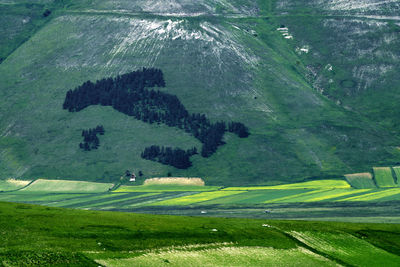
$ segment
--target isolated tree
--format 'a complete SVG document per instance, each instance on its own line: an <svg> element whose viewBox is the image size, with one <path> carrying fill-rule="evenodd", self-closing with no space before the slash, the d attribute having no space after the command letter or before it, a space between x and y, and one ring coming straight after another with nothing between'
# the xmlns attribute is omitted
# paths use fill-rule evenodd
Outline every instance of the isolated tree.
<svg viewBox="0 0 400 267"><path fill-rule="evenodd" d="M51 13L52 12L48 9L46 9L42 15L44 16L42 17L46 17L50 15Z"/></svg>
<svg viewBox="0 0 400 267"><path fill-rule="evenodd" d="M104 127L101 125L99 125L95 128L91 128L87 130L82 130L82 132L81 134L84 139L84 142L79 145L81 149L87 150L96 149L99 147L100 143L100 141L98 137L97 136L98 132L101 135L105 134L104 133ZM89 147L89 149L86 148Z"/></svg>

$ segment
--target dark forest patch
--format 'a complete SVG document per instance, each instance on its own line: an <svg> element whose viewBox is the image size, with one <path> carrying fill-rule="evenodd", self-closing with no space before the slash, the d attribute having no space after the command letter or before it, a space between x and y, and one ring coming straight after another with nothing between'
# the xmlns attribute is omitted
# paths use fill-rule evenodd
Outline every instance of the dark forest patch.
<svg viewBox="0 0 400 267"><path fill-rule="evenodd" d="M232 122L228 123L221 121L213 123L203 114L190 114L177 97L177 96L157 90L148 89L154 87L165 87L165 83L161 69L150 68L150 69L143 68L142 70L135 71L112 78L110 77L99 80L94 83L88 81L77 87L73 90L68 90L63 106L63 108L71 112L77 112L84 109L89 106L94 105L111 106L118 111L147 123L165 124L170 127L177 127L192 135L202 143L201 155L204 157L209 157L216 152L218 146L223 145L223 136L226 131L233 132L241 138L246 138L249 134L248 128L243 124L239 122ZM197 150L185 151L179 148L168 150L169 153L157 153L152 156L146 156L151 148L146 148L141 157L179 168L187 168L192 165L188 158L197 153ZM80 146L85 150L85 143ZM94 147L99 144L95 142ZM96 141L95 137L91 138ZM90 147L88 143L86 147Z"/></svg>

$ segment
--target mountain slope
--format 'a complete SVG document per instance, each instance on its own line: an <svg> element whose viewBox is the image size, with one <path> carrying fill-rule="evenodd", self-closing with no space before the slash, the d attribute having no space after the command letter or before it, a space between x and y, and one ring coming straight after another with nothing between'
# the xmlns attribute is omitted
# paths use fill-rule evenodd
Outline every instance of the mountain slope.
<svg viewBox="0 0 400 267"><path fill-rule="evenodd" d="M309 58L296 52L296 42L310 43L322 51L323 46L312 42L312 31L294 26L297 22L308 21L314 25L324 19L298 8L284 9L295 5L282 1L257 3L253 1L182 1L105 1L71 2L54 11L51 20L3 61L0 67L1 82L0 87L0 148L0 171L2 177L51 178L68 178L109 181L118 179L127 169L143 172L145 176L165 176L169 171L175 176L201 176L210 184L245 185L295 181L310 177L339 176L344 173L362 171L379 162L390 164L400 161L399 142L397 134L365 112L336 103L338 99L321 92L310 77L310 63L329 61L323 58ZM77 113L70 113L61 108L66 92L88 80L93 81L135 70L143 67L162 68L167 86L161 90L176 95L191 113L204 113L213 121L241 121L249 127L251 135L244 140L230 134L225 135L225 142L211 158L193 157L193 168L181 170L141 159L140 154L145 147L153 144L185 148L200 147L198 140L183 131L162 125L150 125L134 119L107 107L93 106ZM100 138L99 150L87 152L80 150L81 130L103 124L107 133ZM289 32L293 30L294 39L285 39L277 28L290 23ZM356 98L348 97L339 100L351 102ZM341 84L339 79L335 84L340 89ZM384 106L394 105L394 100Z"/></svg>

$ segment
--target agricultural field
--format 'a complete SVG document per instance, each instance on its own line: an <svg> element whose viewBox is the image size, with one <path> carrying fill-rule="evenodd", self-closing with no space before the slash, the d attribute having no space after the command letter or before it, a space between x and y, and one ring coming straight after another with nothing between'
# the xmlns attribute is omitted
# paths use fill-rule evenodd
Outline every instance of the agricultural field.
<svg viewBox="0 0 400 267"><path fill-rule="evenodd" d="M87 196L93 196L93 194L78 194L74 193L68 194L46 193L34 192L36 193L27 192L29 193L19 191L15 192L11 192L6 194L0 194L0 201L18 202L47 205L51 206L61 202L73 199L86 197ZM96 198L101 199L98 195Z"/></svg>
<svg viewBox="0 0 400 267"><path fill-rule="evenodd" d="M345 177L349 184L353 187L359 189L372 188L376 188L376 185L373 179L373 177L371 173L357 173L353 174L346 174Z"/></svg>
<svg viewBox="0 0 400 267"><path fill-rule="evenodd" d="M347 192L343 192L343 190L321 189L319 190L315 190L308 192L280 198L267 201L266 203L287 203L308 202L312 202L325 201L334 198L342 196L348 194L356 194L361 192L359 190L347 190Z"/></svg>
<svg viewBox="0 0 400 267"><path fill-rule="evenodd" d="M39 179L19 190L0 193L0 200L7 201L28 203L59 207L87 209L116 210L128 211L145 207L152 207L153 211L164 207L187 206L194 207L211 206L225 207L235 205L259 205L293 203L301 203L368 202L380 202L400 200L400 188L378 188L359 189L353 188L344 180L322 180L273 186L243 187L196 186L192 185L160 184L140 185L136 186L130 185L122 185L111 191L112 184L77 181Z"/></svg>
<svg viewBox="0 0 400 267"><path fill-rule="evenodd" d="M200 203L204 205L213 204L256 204L265 203L271 200L283 197L287 197L293 195L301 194L302 193L312 191L305 189L284 189L280 190L261 190L245 191L238 194L232 194L215 199L211 199ZM236 192L242 190L235 190L231 192Z"/></svg>
<svg viewBox="0 0 400 267"><path fill-rule="evenodd" d="M143 255L134 258L97 260L96 262L106 266L116 266L120 267L139 266L152 266L156 267L161 266L247 266L263 267L267 261L269 266L292 266L294 258L296 261L296 266L336 266L335 262L303 248L288 249L284 250L271 248L259 247L238 247L225 245L218 248L209 248L197 250L174 250L174 248L159 252L149 252Z"/></svg>
<svg viewBox="0 0 400 267"><path fill-rule="evenodd" d="M393 167L393 170L395 174L396 178L397 185L400 185L400 166L395 166L397 167Z"/></svg>
<svg viewBox="0 0 400 267"><path fill-rule="evenodd" d="M125 205L140 203L154 199L157 200L163 199L170 194L150 193L139 192L139 193L69 193L51 193L37 192L31 193L20 191L21 192L16 192L0 195L0 201L20 202L27 203L58 207L75 208L85 209L98 207L100 210L106 206L110 207L111 203L122 208Z"/></svg>
<svg viewBox="0 0 400 267"><path fill-rule="evenodd" d="M382 188L385 187L395 187L396 185L394 181L394 178L392 174L392 169L389 167L375 167L373 168L374 174L374 178L377 185L377 186Z"/></svg>
<svg viewBox="0 0 400 267"><path fill-rule="evenodd" d="M314 220L361 222L381 222L400 223L400 218L397 211L397 203L400 203L400 188L360 189L351 188L344 180L325 180L326 188L322 187L324 180L302 183L263 187L237 187L231 188L205 186L161 185L121 186L115 190L109 191L104 184L92 183L90 188L96 188L97 191L86 191L86 183L58 180L57 184L63 184L64 191L51 189L56 185L54 181L39 180L37 184L33 183L20 190L0 193L0 201L36 204L53 207L80 209L134 212L156 214L225 217ZM47 187L49 191L42 190Z"/></svg>
<svg viewBox="0 0 400 267"><path fill-rule="evenodd" d="M138 186L122 185L117 189L112 192L158 192L162 191L163 192L170 191L174 192L179 191L212 191L217 190L221 188L220 186L201 186L179 185L142 185Z"/></svg>
<svg viewBox="0 0 400 267"><path fill-rule="evenodd" d="M174 177L159 177L161 178L156 178L146 179L143 183L143 185L174 185L193 186L204 186L205 184L204 180L200 178L194 178Z"/></svg>
<svg viewBox="0 0 400 267"><path fill-rule="evenodd" d="M315 189L338 188L350 188L351 186L346 181L342 180L317 180L313 181L295 183L283 184L284 185L268 186L246 187L229 187L222 190L230 190L228 191L237 190L254 190L277 189Z"/></svg>
<svg viewBox="0 0 400 267"><path fill-rule="evenodd" d="M398 201L376 202L347 201L345 202L314 202L292 203L275 203L253 204L196 205L184 206L137 206L132 208L118 209L111 209L115 211L124 211L151 214L198 216L203 217L225 217L263 219L286 220L319 221L351 222L356 223L400 223L400 218L398 212L400 205Z"/></svg>
<svg viewBox="0 0 400 267"><path fill-rule="evenodd" d="M400 231L399 224L380 224L285 221L262 219L251 219L169 216L113 212L87 211L46 207L25 204L0 202L0 227L2 231L0 246L0 261L7 266L19 266L23 264L31 264L44 266L51 265L100 266L183 266L187 265L230 266L265 266L266 261L273 265L298 266L308 266L312 265L325 266L349 265L366 266L393 266L400 264Z"/></svg>
<svg viewBox="0 0 400 267"><path fill-rule="evenodd" d="M182 197L172 199L159 202L155 203L152 204L154 205L188 205L202 202L223 197L228 196L239 194L241 194L244 192L236 191L214 191L210 192L204 192Z"/></svg>
<svg viewBox="0 0 400 267"><path fill-rule="evenodd" d="M357 196L350 197L348 198L342 199L339 201L381 201L381 199L385 200L389 197L391 197L391 200L397 200L400 195L400 188L393 188L391 189L381 190L374 192L368 192L365 194Z"/></svg>
<svg viewBox="0 0 400 267"><path fill-rule="evenodd" d="M3 191L11 191L20 189L28 185L32 181L18 180L12 179L9 179L5 180L0 180L0 192Z"/></svg>
<svg viewBox="0 0 400 267"><path fill-rule="evenodd" d="M105 192L112 188L114 184L108 183L98 183L81 181L57 180L38 179L33 182L30 186L23 189L21 191L38 192L55 192L76 193L80 193L84 192L89 193L94 193Z"/></svg>
<svg viewBox="0 0 400 267"><path fill-rule="evenodd" d="M351 234L345 233L310 232L306 231L302 232L291 231L290 235L307 245L319 250L333 258L340 259L345 263L355 266L394 266L400 264L399 257L378 248L367 242L361 242L363 240Z"/></svg>

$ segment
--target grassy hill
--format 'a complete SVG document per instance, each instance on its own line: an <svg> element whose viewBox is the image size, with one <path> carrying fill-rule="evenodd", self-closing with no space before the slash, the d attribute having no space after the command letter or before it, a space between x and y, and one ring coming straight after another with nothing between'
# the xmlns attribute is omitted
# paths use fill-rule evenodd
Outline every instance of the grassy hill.
<svg viewBox="0 0 400 267"><path fill-rule="evenodd" d="M368 266L396 265L400 264L399 224L366 224L344 223L258 220L250 219L180 217L111 212L85 211L54 208L0 202L0 225L2 232L0 247L0 261L5 266L53 265L64 266L128 266L136 265L149 266L207 265L212 266L265 266L266 261L273 265L300 266L318 265L327 266L347 265Z"/></svg>
<svg viewBox="0 0 400 267"><path fill-rule="evenodd" d="M316 5L294 1L251 1L241 0L183 1L39 1L30 8L27 1L5 1L0 1L0 10L19 22L27 16L38 24L9 25L1 40L3 62L0 66L0 148L0 176L5 179L9 177L89 180L93 181L114 182L128 169L143 172L145 178L164 176L169 172L174 176L203 177L208 185L253 185L300 181L306 178L338 177L345 173L361 172L373 165L397 165L400 160L398 126L397 96L395 92L398 85L395 74L398 67L397 31L398 23L393 17L376 19L368 16L383 15L392 16L400 9L395 1L386 1L384 5L355 5L360 1L352 1L353 8L321 1ZM241 121L249 127L251 135L243 140L229 133L225 135L225 143L211 158L193 157L193 168L180 170L143 159L139 155L146 146L154 145L179 147L186 149L200 145L199 141L183 131L163 125L152 125L141 122L107 107L93 106L76 113L69 113L61 108L66 92L85 82L125 73L143 67L162 68L167 86L161 90L177 95L190 113L204 113L213 121ZM100 124L104 126L106 134L100 137L100 148L89 152L80 150L81 131ZM293 39L287 39L277 30L284 23ZM41 12L47 8L53 12L45 18ZM374 58L367 57L371 48L375 54ZM348 33L348 28L355 29L353 35ZM309 49L309 53L301 52L300 48ZM29 15L37 8L37 15Z"/></svg>

